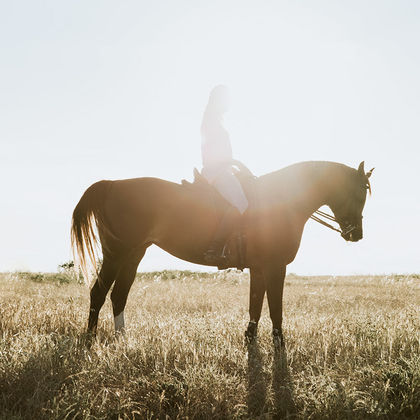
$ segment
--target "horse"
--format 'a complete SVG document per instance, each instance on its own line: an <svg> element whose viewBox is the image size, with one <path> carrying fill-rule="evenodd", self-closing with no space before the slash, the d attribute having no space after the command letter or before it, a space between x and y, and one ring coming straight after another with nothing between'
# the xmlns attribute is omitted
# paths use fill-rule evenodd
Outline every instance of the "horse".
<svg viewBox="0 0 420 420"><path fill-rule="evenodd" d="M105 180L94 183L87 189L74 209L72 219L71 236L73 251L86 278L88 262L97 267L99 244L102 249L102 264L90 292L90 307L88 323L88 333L95 335L98 323L98 316L110 288L114 284L111 297L116 333L124 330L124 311L128 295L136 274L138 266L149 246L154 244L178 258L197 264L209 265L203 258L215 230L228 204L212 187L204 182L178 184L157 178L145 177L113 181ZM356 242L363 238L362 214L370 184L369 179L373 169L365 174L364 161L355 169L340 163L319 161L308 161L294 164L243 183L250 199L250 206L242 217L241 225L246 238L244 265L250 269L249 322L245 334L248 340L255 340L265 292L268 300L274 342L283 347L282 320L283 288L287 265L293 261L298 251L306 221L323 205L329 206L334 216L328 216L339 224L341 235L345 241ZM232 266L237 265L238 255L231 241L229 246Z"/></svg>

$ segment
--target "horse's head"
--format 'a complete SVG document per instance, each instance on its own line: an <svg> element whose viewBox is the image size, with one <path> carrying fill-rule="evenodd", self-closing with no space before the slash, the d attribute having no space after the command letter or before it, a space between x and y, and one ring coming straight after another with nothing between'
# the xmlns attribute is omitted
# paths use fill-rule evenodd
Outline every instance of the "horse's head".
<svg viewBox="0 0 420 420"><path fill-rule="evenodd" d="M347 241L356 242L363 238L362 213L366 199L367 191L371 192L369 179L372 173L373 169L366 173L364 167L364 162L361 162L357 170L350 170L342 180L342 184L338 190L336 195L329 206L333 212L336 219L342 231L341 236Z"/></svg>

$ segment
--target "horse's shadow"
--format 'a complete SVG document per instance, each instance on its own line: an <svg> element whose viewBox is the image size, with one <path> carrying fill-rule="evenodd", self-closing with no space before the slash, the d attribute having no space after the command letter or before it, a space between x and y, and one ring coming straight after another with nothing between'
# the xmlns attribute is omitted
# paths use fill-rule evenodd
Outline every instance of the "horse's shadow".
<svg viewBox="0 0 420 420"><path fill-rule="evenodd" d="M247 343L248 351L248 393L247 398L248 412L250 416L257 416L262 414L266 411L267 379L263 369L263 361L258 342Z"/></svg>
<svg viewBox="0 0 420 420"><path fill-rule="evenodd" d="M282 347L279 349L275 349L272 367L272 386L274 405L274 411L277 418L288 418L293 417L296 412L293 391L293 383L288 364L286 348Z"/></svg>
<svg viewBox="0 0 420 420"><path fill-rule="evenodd" d="M261 416L268 413L272 415L277 419L289 418L293 418L296 413L293 391L293 383L288 366L286 349L284 347L280 348L275 348L272 363L271 375L263 370L264 364L263 357L258 342L248 343L248 393L247 397L248 409L248 414L252 417ZM270 390L270 375L271 377L271 393Z"/></svg>
<svg viewBox="0 0 420 420"><path fill-rule="evenodd" d="M39 339L36 346L26 349L27 356L15 371L11 372L5 371L7 380L0 385L0 392L5 396L0 403L0 418L26 418L30 412L30 418L44 418L51 410L51 402L63 394L63 387L69 388L71 394L73 387L73 376L80 374L80 367L77 362L83 355L85 348L79 337L75 336L66 336L51 332L47 337Z"/></svg>

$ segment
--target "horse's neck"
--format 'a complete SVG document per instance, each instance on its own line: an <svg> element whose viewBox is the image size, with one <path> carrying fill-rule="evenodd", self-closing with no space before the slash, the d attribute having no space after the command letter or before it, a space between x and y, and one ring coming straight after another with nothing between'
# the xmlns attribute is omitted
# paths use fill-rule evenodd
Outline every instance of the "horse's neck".
<svg viewBox="0 0 420 420"><path fill-rule="evenodd" d="M328 162L306 162L300 164L294 165L277 172L261 177L261 185L266 195L266 198L274 204L280 204L289 206L299 213L303 218L307 218L323 205L329 205L329 199L333 194L336 187L334 180L339 174L340 166L336 164Z"/></svg>

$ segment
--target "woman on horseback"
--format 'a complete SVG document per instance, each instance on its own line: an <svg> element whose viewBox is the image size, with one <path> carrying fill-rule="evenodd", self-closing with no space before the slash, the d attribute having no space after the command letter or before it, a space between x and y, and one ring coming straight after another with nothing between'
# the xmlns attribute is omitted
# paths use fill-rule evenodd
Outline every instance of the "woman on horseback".
<svg viewBox="0 0 420 420"><path fill-rule="evenodd" d="M232 149L228 132L223 125L223 115L229 108L229 93L227 87L222 85L218 85L211 91L208 103L204 112L201 127L202 142L201 146L203 167L202 174L232 206L226 212L221 221L208 250L205 255L207 263L223 263L224 258L223 253L223 247L235 221L239 220L240 216L245 212L248 207L248 202L241 185L234 173L232 167Z"/></svg>

